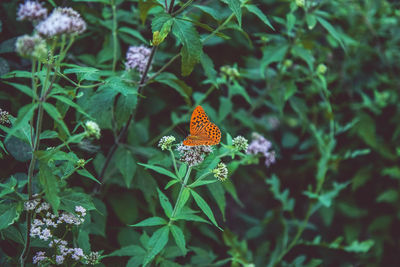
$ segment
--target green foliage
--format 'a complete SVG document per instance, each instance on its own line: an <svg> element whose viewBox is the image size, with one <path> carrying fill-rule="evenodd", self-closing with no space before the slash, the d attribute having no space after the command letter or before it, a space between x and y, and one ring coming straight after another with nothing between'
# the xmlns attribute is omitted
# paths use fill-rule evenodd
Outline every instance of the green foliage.
<svg viewBox="0 0 400 267"><path fill-rule="evenodd" d="M50 260L41 265L56 265L55 257L61 251L49 246L50 239L62 237L71 246L82 249L84 256L77 260L67 256L63 265L138 266L398 266L398 219L400 170L397 159L400 155L399 96L399 5L396 1L240 0L205 1L105 0L43 1L49 15L57 7L65 4L78 12L86 24L85 32L63 33L43 40L45 57L38 57L32 44L24 45L24 59L15 51L19 36L39 34L36 26L39 22L21 21L16 14L21 5L14 0L6 0L1 4L0 79L0 208L0 266L29 265L38 251L45 251ZM221 131L221 142L207 152L180 144L190 133L196 141L207 139L203 125L190 130L191 111L201 104L208 117ZM51 231L53 237L47 240L35 234L35 220L47 216L79 218L71 225L66 223ZM156 144L166 135L173 136L168 144ZM130 46L141 52L134 55L126 54Z"/></svg>

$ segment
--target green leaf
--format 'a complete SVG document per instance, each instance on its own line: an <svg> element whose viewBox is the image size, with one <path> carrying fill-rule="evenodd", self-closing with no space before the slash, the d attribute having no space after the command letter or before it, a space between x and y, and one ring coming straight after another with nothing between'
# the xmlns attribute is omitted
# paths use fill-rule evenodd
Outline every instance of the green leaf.
<svg viewBox="0 0 400 267"><path fill-rule="evenodd" d="M180 169L179 167L178 175L180 179L183 179L187 171L187 165L185 164L181 164Z"/></svg>
<svg viewBox="0 0 400 267"><path fill-rule="evenodd" d="M306 20L308 27L309 30L312 30L315 26L317 22L316 17L315 15L310 13L306 13Z"/></svg>
<svg viewBox="0 0 400 267"><path fill-rule="evenodd" d="M142 24L144 24L146 20L148 14L151 9L158 6L162 7L162 5L155 0L139 0L139 3L138 7L140 14L140 18L142 22ZM156 14L156 17L160 15L158 14Z"/></svg>
<svg viewBox="0 0 400 267"><path fill-rule="evenodd" d="M383 192L376 198L376 202L381 203L381 202L394 203L398 200L398 194L397 190L391 189L390 189Z"/></svg>
<svg viewBox="0 0 400 267"><path fill-rule="evenodd" d="M167 21L172 20L172 17L164 12L160 13L157 13L153 19L152 22L152 32L159 31L161 30L163 26Z"/></svg>
<svg viewBox="0 0 400 267"><path fill-rule="evenodd" d="M226 3L227 1L229 7L235 15L238 21L239 26L241 27L242 19L242 15L241 4L240 0L226 0Z"/></svg>
<svg viewBox="0 0 400 267"><path fill-rule="evenodd" d="M151 237L148 243L148 248L147 253L144 259L143 265L145 266L146 265L153 260L154 257L164 248L168 241L169 233L169 228L168 226L164 226L156 231Z"/></svg>
<svg viewBox="0 0 400 267"><path fill-rule="evenodd" d="M229 95L230 97L235 95L239 95L243 97L251 106L252 102L249 95L248 94L245 88L242 86L236 81L234 81L234 83L230 86L229 87Z"/></svg>
<svg viewBox="0 0 400 267"><path fill-rule="evenodd" d="M305 195L312 199L318 199L318 200L322 205L326 207L330 207L334 198L338 195L340 191L344 189L350 182L342 183L338 183L334 182L333 185L333 189L330 190L326 192L322 193L318 195L312 192L307 191L303 193Z"/></svg>
<svg viewBox="0 0 400 267"><path fill-rule="evenodd" d="M286 25L288 33L290 33L293 29L294 26L296 22L296 18L293 13L288 13L286 16Z"/></svg>
<svg viewBox="0 0 400 267"><path fill-rule="evenodd" d="M11 193L15 192L16 187L17 183L17 181L12 175L9 180L6 182L0 183L0 198L2 198L7 195Z"/></svg>
<svg viewBox="0 0 400 267"><path fill-rule="evenodd" d="M253 13L254 14L266 25L272 29L275 30L275 29L270 22L266 16L256 5L246 4L245 6L249 12Z"/></svg>
<svg viewBox="0 0 400 267"><path fill-rule="evenodd" d="M155 171L161 174L171 177L171 178L179 180L177 176L173 173L171 171L167 170L162 167L147 164L139 163L138 164L147 168Z"/></svg>
<svg viewBox="0 0 400 267"><path fill-rule="evenodd" d="M66 104L74 108L80 113L92 120L94 119L87 113L77 104L70 99L64 96L60 95L53 95L52 97L57 99Z"/></svg>
<svg viewBox="0 0 400 267"><path fill-rule="evenodd" d="M113 211L114 211L118 218L123 224L130 225L137 221L138 213L138 209L137 205L138 201L135 197L135 196L130 193L126 192L120 192L116 193L111 194L113 195L108 195L107 198L111 205Z"/></svg>
<svg viewBox="0 0 400 267"><path fill-rule="evenodd" d="M38 106L37 102L34 104L30 104L26 105L19 109L17 118L12 124L12 128L8 130L7 131L7 128L3 129L6 130L8 134L5 140L6 142L12 135L16 136L16 132L23 129L23 127L27 126L34 113L34 112ZM26 139L29 141L31 139L30 137Z"/></svg>
<svg viewBox="0 0 400 267"><path fill-rule="evenodd" d="M17 220L18 220L20 214L21 213L17 212L17 203L1 203L0 206L0 230L6 229L7 227L11 225Z"/></svg>
<svg viewBox="0 0 400 267"><path fill-rule="evenodd" d="M222 187L221 183L212 183L207 186L211 194L216 201L217 204L222 214L224 221L225 219L225 213L226 203L225 192L223 186ZM213 180L216 182L219 180L215 179Z"/></svg>
<svg viewBox="0 0 400 267"><path fill-rule="evenodd" d="M168 198L157 188L157 190L159 198L160 203L167 217L170 218L173 210L172 206Z"/></svg>
<svg viewBox="0 0 400 267"><path fill-rule="evenodd" d="M182 75L185 76L189 75L193 70L195 65L200 61L200 57L202 53L202 44L199 35L196 30L190 22L175 19L172 29L173 33L182 45L181 52L182 63L181 68Z"/></svg>
<svg viewBox="0 0 400 267"><path fill-rule="evenodd" d="M269 64L282 61L288 49L288 45L286 44L280 44L282 45L272 46L267 46L263 51L263 56L261 60L260 67L260 69L262 77L265 77L264 73Z"/></svg>
<svg viewBox="0 0 400 267"><path fill-rule="evenodd" d="M85 169L79 169L78 168L77 173L80 175L88 178L91 179L91 180L96 182L101 185L101 182L93 176L90 172Z"/></svg>
<svg viewBox="0 0 400 267"><path fill-rule="evenodd" d="M55 123L59 124L64 131L67 135L70 135L68 128L64 122L62 116L56 107L49 103L43 102L42 104L47 113L52 117Z"/></svg>
<svg viewBox="0 0 400 267"><path fill-rule="evenodd" d="M72 213L76 212L75 211L75 207L77 206L81 206L85 208L87 210L93 210L96 208L95 207L90 196L84 193L77 192L70 190L66 190L68 191L64 191L59 194L60 198L60 209L68 211Z"/></svg>
<svg viewBox="0 0 400 267"><path fill-rule="evenodd" d="M123 256L135 256L145 254L146 252L143 248L137 245L128 245L130 246L126 246L114 251L113 252L109 254L104 256L105 257L109 257L118 256L122 257Z"/></svg>
<svg viewBox="0 0 400 267"><path fill-rule="evenodd" d="M116 164L118 169L121 173L124 179L125 183L125 185L129 188L133 178L136 172L136 168L137 166L132 154L128 149L122 148L118 150L115 156L115 158Z"/></svg>
<svg viewBox="0 0 400 267"><path fill-rule="evenodd" d="M164 190L168 189L170 187L175 184L179 182L179 180L170 180L164 188Z"/></svg>
<svg viewBox="0 0 400 267"><path fill-rule="evenodd" d="M164 218L158 217L150 217L152 218L148 218L140 222L130 226L138 227L151 226L164 225L168 223Z"/></svg>
<svg viewBox="0 0 400 267"><path fill-rule="evenodd" d="M185 237L181 229L175 225L171 224L173 225L170 225L170 229L173 236L177 245L184 255L186 255L187 252L186 247Z"/></svg>
<svg viewBox="0 0 400 267"><path fill-rule="evenodd" d="M217 85L216 81L217 77L217 72L214 68L214 64L212 60L207 54L203 52L201 55L200 61L203 69L207 77L211 82L216 84Z"/></svg>
<svg viewBox="0 0 400 267"><path fill-rule="evenodd" d="M218 180L217 179L207 180L201 179L203 180L197 180L188 186L191 188L193 188L198 187L203 185L212 184L216 182L218 182Z"/></svg>
<svg viewBox="0 0 400 267"><path fill-rule="evenodd" d="M188 200L190 196L190 191L189 189L185 187L182 192L181 197L178 203L176 203L176 213L175 217L177 217L185 205Z"/></svg>
<svg viewBox="0 0 400 267"><path fill-rule="evenodd" d="M14 87L15 88L21 92L33 98L33 95L32 88L31 88L27 86L22 84L14 83L10 82L2 81L4 83ZM37 98L35 95L35 99Z"/></svg>
<svg viewBox="0 0 400 267"><path fill-rule="evenodd" d="M221 230L222 230L218 225L211 209L204 199L198 194L193 190L190 191L195 201L198 206L210 220L213 224Z"/></svg>
<svg viewBox="0 0 400 267"><path fill-rule="evenodd" d="M329 22L324 19L320 17L316 17L317 21L328 31L330 35L338 41L344 50L346 50L342 39L340 35L336 30Z"/></svg>
<svg viewBox="0 0 400 267"><path fill-rule="evenodd" d="M53 209L53 210L57 212L60 205L60 198L58 195L59 191L60 191L57 178L52 172L50 168L46 163L40 162L39 165L39 181L44 191L45 195L45 199L49 202Z"/></svg>
<svg viewBox="0 0 400 267"><path fill-rule="evenodd" d="M156 77L156 81L164 84L176 90L183 98L188 105L191 105L191 102L192 88L183 81L177 78L174 74L166 72L165 72L163 73L162 73Z"/></svg>
<svg viewBox="0 0 400 267"><path fill-rule="evenodd" d="M200 10L214 18L214 19L218 21L222 19L224 19L223 18L222 14L215 9L211 7L204 5L200 5L192 4L192 8L193 7L200 9Z"/></svg>
<svg viewBox="0 0 400 267"><path fill-rule="evenodd" d="M116 119L118 123L119 127L122 127L128 119L131 113L136 108L137 100L137 95L136 95L131 94L126 96L122 95L119 97L117 103L115 113Z"/></svg>
<svg viewBox="0 0 400 267"><path fill-rule="evenodd" d="M361 253L365 253L369 251L372 246L374 245L374 241L372 240L368 240L360 242L356 240L354 240L351 244L345 247L345 250L349 252Z"/></svg>
<svg viewBox="0 0 400 267"><path fill-rule="evenodd" d="M147 44L148 42L149 41L145 39L140 33L140 32L131 28L126 27L122 27L117 30L120 32L126 33L138 39L144 43Z"/></svg>
<svg viewBox="0 0 400 267"><path fill-rule="evenodd" d="M270 186L270 190L273 194L274 198L281 202L283 211L287 211L292 212L294 208L294 199L290 198L289 195L289 191L290 190L286 189L281 192L280 189L280 181L277 176L274 173L270 178L266 179L266 183Z"/></svg>
<svg viewBox="0 0 400 267"><path fill-rule="evenodd" d="M101 85L98 90L111 90L115 92L118 92L126 96L130 94L137 94L137 87L127 83L122 79L119 77L112 77L108 79L107 79L105 84Z"/></svg>

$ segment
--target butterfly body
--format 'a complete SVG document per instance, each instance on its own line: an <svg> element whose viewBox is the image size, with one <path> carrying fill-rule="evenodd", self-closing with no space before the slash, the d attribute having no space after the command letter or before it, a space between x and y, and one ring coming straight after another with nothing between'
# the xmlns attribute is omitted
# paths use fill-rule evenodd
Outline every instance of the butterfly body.
<svg viewBox="0 0 400 267"><path fill-rule="evenodd" d="M218 127L214 124L210 122L204 110L201 106L197 106L194 110L191 117L190 126L190 134L183 142L184 145L188 146L211 145L215 145L219 143L221 137L221 133Z"/></svg>

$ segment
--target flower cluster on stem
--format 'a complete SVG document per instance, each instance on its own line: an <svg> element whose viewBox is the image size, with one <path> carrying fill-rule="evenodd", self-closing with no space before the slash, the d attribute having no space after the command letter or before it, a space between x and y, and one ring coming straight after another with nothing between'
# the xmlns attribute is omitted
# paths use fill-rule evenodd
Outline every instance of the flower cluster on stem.
<svg viewBox="0 0 400 267"><path fill-rule="evenodd" d="M271 151L272 145L270 141L269 141L264 137L257 133L253 133L253 139L247 149L247 154L253 154L255 155L260 153L261 155L262 153L265 158L265 165L268 167L273 163L276 161L275 155L275 151Z"/></svg>

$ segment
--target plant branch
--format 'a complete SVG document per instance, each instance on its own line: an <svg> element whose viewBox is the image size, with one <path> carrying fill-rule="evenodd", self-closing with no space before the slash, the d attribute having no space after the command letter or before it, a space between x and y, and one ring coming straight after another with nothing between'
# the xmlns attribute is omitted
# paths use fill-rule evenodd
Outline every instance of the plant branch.
<svg viewBox="0 0 400 267"><path fill-rule="evenodd" d="M112 34L113 40L113 54L112 71L116 72L115 71L116 69L117 57L117 47L118 43L117 36L117 29L118 25L117 24L116 5L114 0L112 0L111 4L112 8L113 20Z"/></svg>
<svg viewBox="0 0 400 267"><path fill-rule="evenodd" d="M182 196L182 193L184 189L187 185L188 179L189 179L192 168L190 165L187 171L186 175L182 184L181 183L181 188L177 198L177 200L174 207L173 212L172 212L170 221L171 223L171 220L176 214L180 200Z"/></svg>

